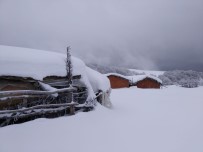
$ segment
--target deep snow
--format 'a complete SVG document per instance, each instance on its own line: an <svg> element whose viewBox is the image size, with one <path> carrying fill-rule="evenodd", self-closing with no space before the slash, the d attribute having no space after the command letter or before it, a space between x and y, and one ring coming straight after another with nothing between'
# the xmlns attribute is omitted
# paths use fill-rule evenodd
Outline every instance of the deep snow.
<svg viewBox="0 0 203 152"><path fill-rule="evenodd" d="M113 105L113 109L108 109L98 105L94 111L86 113L80 112L73 116L62 117L55 119L40 119L29 122L23 124L8 126L0 129L0 152L65 152L69 151L80 152L160 152L203 152L203 146L203 87L189 89L172 86L161 90L155 89L156 90L148 89L146 90L134 88L112 90L111 98Z"/></svg>

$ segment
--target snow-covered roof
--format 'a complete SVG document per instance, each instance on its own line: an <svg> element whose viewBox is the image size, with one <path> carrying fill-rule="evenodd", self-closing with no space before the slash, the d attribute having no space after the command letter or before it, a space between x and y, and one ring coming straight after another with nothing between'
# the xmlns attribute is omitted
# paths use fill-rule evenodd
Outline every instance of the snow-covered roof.
<svg viewBox="0 0 203 152"><path fill-rule="evenodd" d="M0 45L0 76L4 76L4 75L8 76L12 76L29 77L39 80L43 80L44 77L49 76L65 76L66 74L65 62L66 58L64 54L57 53L32 49L16 47L4 46ZM74 58L73 57L73 62L76 64L80 62L80 61Z"/></svg>
<svg viewBox="0 0 203 152"><path fill-rule="evenodd" d="M114 76L118 77L129 80L130 79L126 76L116 73L110 73L106 74L103 74L108 77L109 76Z"/></svg>
<svg viewBox="0 0 203 152"><path fill-rule="evenodd" d="M151 75L138 75L130 76L126 76L116 73L109 73L104 75L108 76L106 77L111 76L115 76L123 78L128 80L132 82L133 83L137 83L137 82L145 79L148 78L152 79L162 84L162 82L158 77Z"/></svg>
<svg viewBox="0 0 203 152"><path fill-rule="evenodd" d="M150 75L138 75L134 76L128 76L128 78L132 83L136 83L145 79L148 78L152 79L162 84L162 81L157 77Z"/></svg>
<svg viewBox="0 0 203 152"><path fill-rule="evenodd" d="M4 46L0 45L0 76L10 76L29 77L38 80L44 80L42 79L48 76L66 76L66 54L59 53L39 50L34 49L22 48L18 47ZM109 90L110 86L109 80L107 80L107 78L101 74L87 67L83 61L77 58L73 57L70 59L72 60L73 68L73 75L80 75L82 76L81 81L87 86L89 94L89 97L93 98L95 96L94 92L100 90L105 91Z"/></svg>

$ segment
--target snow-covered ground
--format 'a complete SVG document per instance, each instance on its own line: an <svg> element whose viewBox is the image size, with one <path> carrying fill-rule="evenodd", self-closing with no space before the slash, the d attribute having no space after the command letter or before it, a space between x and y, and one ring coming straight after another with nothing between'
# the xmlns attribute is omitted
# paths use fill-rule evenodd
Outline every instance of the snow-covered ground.
<svg viewBox="0 0 203 152"><path fill-rule="evenodd" d="M86 113L79 112L75 115L53 119L40 119L29 122L23 124L8 126L0 129L0 152L65 152L69 151L78 152L203 152L203 87L190 89L171 86L171 87L158 90L146 89L148 90L133 88L112 90L111 99L114 105L113 109L108 109L98 105L94 111Z"/></svg>

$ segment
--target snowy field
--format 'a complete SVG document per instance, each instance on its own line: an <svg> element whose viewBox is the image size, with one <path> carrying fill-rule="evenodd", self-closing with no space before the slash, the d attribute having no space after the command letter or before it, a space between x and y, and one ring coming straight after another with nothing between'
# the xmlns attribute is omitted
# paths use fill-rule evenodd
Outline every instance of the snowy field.
<svg viewBox="0 0 203 152"><path fill-rule="evenodd" d="M40 119L22 124L0 128L0 152L203 152L203 87L191 89L182 88L171 86L171 87L159 90L144 90L135 88L112 90L111 99L114 106L111 110L98 105L94 111L86 113L78 113L74 116L70 116L53 119Z"/></svg>

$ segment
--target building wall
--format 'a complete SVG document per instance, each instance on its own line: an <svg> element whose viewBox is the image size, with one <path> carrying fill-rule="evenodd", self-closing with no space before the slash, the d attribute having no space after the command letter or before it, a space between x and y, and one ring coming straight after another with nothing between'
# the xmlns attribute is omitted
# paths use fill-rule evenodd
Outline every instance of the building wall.
<svg viewBox="0 0 203 152"><path fill-rule="evenodd" d="M22 88L22 86L8 85L3 87L0 89L0 91L7 91L20 90L27 90L29 89L24 86Z"/></svg>
<svg viewBox="0 0 203 152"><path fill-rule="evenodd" d="M129 87L129 80L126 80L126 79L115 76L108 76L109 79L111 84L111 88L115 89L116 88L124 88Z"/></svg>
<svg viewBox="0 0 203 152"><path fill-rule="evenodd" d="M155 88L159 89L160 87L160 83L157 82L157 81L147 78L143 80L142 80L138 82L137 82L136 86L139 88Z"/></svg>
<svg viewBox="0 0 203 152"><path fill-rule="evenodd" d="M16 80L13 76L13 78L9 77L9 78L0 77L0 91L6 91L23 90L36 90L36 86L35 88L34 83L23 81L19 79L16 78ZM0 104L0 110L5 110L9 108L11 108L12 109L17 107L18 105L23 103L27 101L27 99L14 99L16 100L12 99L13 100L7 99L9 100L1 101ZM28 101L33 101L35 99L36 101L36 98L33 98Z"/></svg>
<svg viewBox="0 0 203 152"><path fill-rule="evenodd" d="M7 77L3 78L5 77L0 77L0 91L4 91L17 90L34 90L36 89L33 83L30 82L25 80L24 81L20 79L13 77L14 78L10 77L6 78Z"/></svg>

